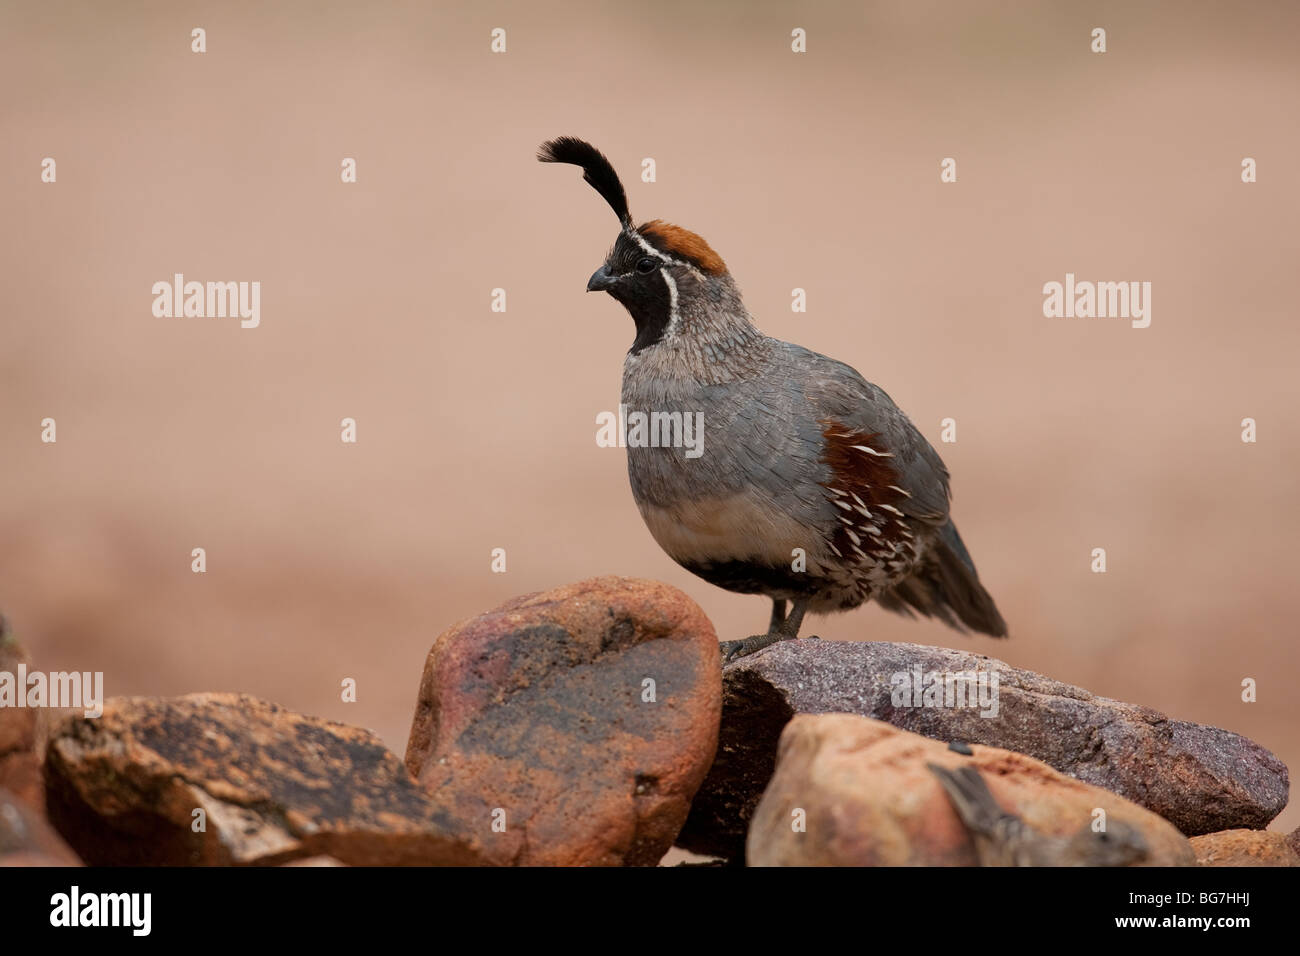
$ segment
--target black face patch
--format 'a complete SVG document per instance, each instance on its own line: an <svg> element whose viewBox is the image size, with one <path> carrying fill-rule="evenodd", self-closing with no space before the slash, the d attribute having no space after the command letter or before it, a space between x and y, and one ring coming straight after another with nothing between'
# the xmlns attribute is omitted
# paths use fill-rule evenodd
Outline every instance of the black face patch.
<svg viewBox="0 0 1300 956"><path fill-rule="evenodd" d="M649 271L644 271L647 254L641 246L622 232L605 262L605 271L618 279L606 291L626 308L633 318L636 328L636 336L629 353L635 354L659 342L663 337L670 321L672 304L667 282L661 271L670 266L663 264Z"/></svg>

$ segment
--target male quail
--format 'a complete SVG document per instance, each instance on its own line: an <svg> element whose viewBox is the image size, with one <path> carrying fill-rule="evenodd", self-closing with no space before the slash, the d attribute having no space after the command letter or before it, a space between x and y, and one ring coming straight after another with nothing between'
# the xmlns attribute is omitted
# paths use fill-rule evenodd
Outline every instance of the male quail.
<svg viewBox="0 0 1300 956"><path fill-rule="evenodd" d="M1139 829L1122 821L1112 821L1106 831L1094 831L1090 822L1085 823L1071 836L1053 836L1035 830L1018 817L1005 811L998 805L977 769L969 765L951 770L932 764L926 764L942 786L958 816L974 840L977 857L981 866L1077 866L1116 867L1133 865L1145 861L1150 854L1149 845Z"/></svg>
<svg viewBox="0 0 1300 956"><path fill-rule="evenodd" d="M628 416L659 414L661 423L703 418L703 448L654 447L628 440L628 468L634 499L653 537L674 561L718 587L771 597L773 609L768 632L722 645L728 660L796 636L805 613L852 609L872 599L890 611L936 617L954 628L1003 637L1007 629L949 516L948 472L936 451L883 391L846 364L763 334L754 326L725 263L700 236L658 219L634 227L623 186L607 157L586 141L563 136L540 146L539 161L575 164L620 218L621 230L604 264L589 279L587 291L606 291L629 310L637 332L624 364L621 396Z"/></svg>

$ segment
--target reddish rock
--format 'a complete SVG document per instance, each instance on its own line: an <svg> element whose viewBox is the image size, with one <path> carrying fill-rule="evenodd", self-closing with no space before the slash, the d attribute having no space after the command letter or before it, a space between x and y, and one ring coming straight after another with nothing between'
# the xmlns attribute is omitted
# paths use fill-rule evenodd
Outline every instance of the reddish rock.
<svg viewBox="0 0 1300 956"><path fill-rule="evenodd" d="M81 861L43 816L9 791L0 788L0 867L49 866L81 866Z"/></svg>
<svg viewBox="0 0 1300 956"><path fill-rule="evenodd" d="M716 634L700 608L678 590L657 582L604 576L510 601L493 611L452 627L437 638L426 662L406 757L408 768L463 832L474 833L474 849L496 864L607 865L654 865L670 848L715 752L720 706L720 672Z"/></svg>
<svg viewBox="0 0 1300 956"><path fill-rule="evenodd" d="M966 757L937 741L880 722L847 714L794 716L781 735L775 774L755 810L747 842L747 861L755 866L978 866L981 854L973 833L963 823L930 767L976 767L1000 810L1020 818L1028 829L1012 834L1017 846L1002 850L1024 849L1031 840L1036 856L1056 865L1101 865L1101 859L1115 861L1091 829L1098 808L1104 811L1110 845L1122 835L1136 851L1123 859L1149 866L1192 865L1195 857L1187 840L1166 820L1112 793L1059 773L1043 763L1018 753L976 745Z"/></svg>
<svg viewBox="0 0 1300 956"><path fill-rule="evenodd" d="M0 707L0 786L39 813L44 802L39 759L36 749L39 725L43 712L38 709L23 707ZM4 616L0 614L0 672L17 675L20 665L30 666L30 659L11 631Z"/></svg>
<svg viewBox="0 0 1300 956"><path fill-rule="evenodd" d="M1062 772L1125 797L1157 813L1188 835L1239 827L1263 828L1286 806L1289 790L1287 767L1260 745L1230 731L1173 719L1148 708L1112 700L979 654L914 644L799 640L782 642L727 666L723 673L723 712L717 758L698 794L677 844L696 853L734 859L742 855L749 818L773 770L780 731L795 714L850 713L872 718L939 740L979 743L1027 754ZM998 678L997 716L983 717L979 708L896 706L892 695L894 674L912 674L996 671Z"/></svg>
<svg viewBox="0 0 1300 956"><path fill-rule="evenodd" d="M314 856L312 857L295 860L282 864L282 866L289 867L345 867L348 865L333 857L327 856Z"/></svg>
<svg viewBox="0 0 1300 956"><path fill-rule="evenodd" d="M1286 834L1269 831L1235 829L1194 837L1191 841L1199 865L1227 867L1240 866L1293 867L1300 866L1300 856L1292 846Z"/></svg>
<svg viewBox="0 0 1300 956"><path fill-rule="evenodd" d="M110 698L100 719L73 717L56 727L47 748L46 773L49 819L89 864L182 865L275 864L326 854L353 865L471 864L481 862L454 831L454 822L420 791L399 760L369 731L294 713L244 694L197 694L178 698ZM204 831L195 833L196 810L203 810Z"/></svg>

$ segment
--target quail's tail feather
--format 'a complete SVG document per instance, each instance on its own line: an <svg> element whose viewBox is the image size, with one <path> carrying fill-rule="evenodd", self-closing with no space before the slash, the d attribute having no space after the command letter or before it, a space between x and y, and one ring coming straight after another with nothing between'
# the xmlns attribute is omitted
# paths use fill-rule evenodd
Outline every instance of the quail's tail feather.
<svg viewBox="0 0 1300 956"><path fill-rule="evenodd" d="M1007 627L992 598L981 584L972 560L953 523L949 520L941 530L924 563L913 575L876 597L877 603L888 610L908 616L918 613L927 617L934 617L960 631L971 630L994 637L1007 637Z"/></svg>

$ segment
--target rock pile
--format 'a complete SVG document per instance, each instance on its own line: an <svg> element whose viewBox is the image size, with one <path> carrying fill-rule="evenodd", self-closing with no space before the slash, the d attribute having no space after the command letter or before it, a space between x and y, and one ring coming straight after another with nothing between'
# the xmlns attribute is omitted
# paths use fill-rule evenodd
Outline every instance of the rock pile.
<svg viewBox="0 0 1300 956"><path fill-rule="evenodd" d="M1262 829L1286 806L1289 789L1287 769L1276 757L1252 741L1226 730L1170 719L1158 711L1105 698L982 655L912 644L801 641L780 643L723 669L723 717L717 758L697 797L677 845L698 853L731 859L741 857L751 814L773 774L780 732L795 714L846 713L869 717L936 740L984 744L1028 755L1069 776L1116 793L1161 816L1190 836L1235 828ZM968 696L969 707L945 699L949 687ZM943 677L975 675L971 681L944 681ZM980 703L981 684L988 704Z"/></svg>
<svg viewBox="0 0 1300 956"><path fill-rule="evenodd" d="M139 864L234 865L656 865L673 844L736 865L974 865L1055 858L1084 865L1300 865L1300 838L1262 830L1287 803L1288 771L1272 754L1243 737L1095 695L981 655L909 644L784 642L721 669L716 634L700 608L673 588L653 582L606 576L518 599L442 632L427 655L404 761L368 731L291 712L263 700L232 694L110 699L101 717L70 716L49 731L42 768L36 712L0 708L0 865ZM958 779L977 782L987 813L1004 821L990 838L951 788ZM0 673L27 659L0 627Z"/></svg>

